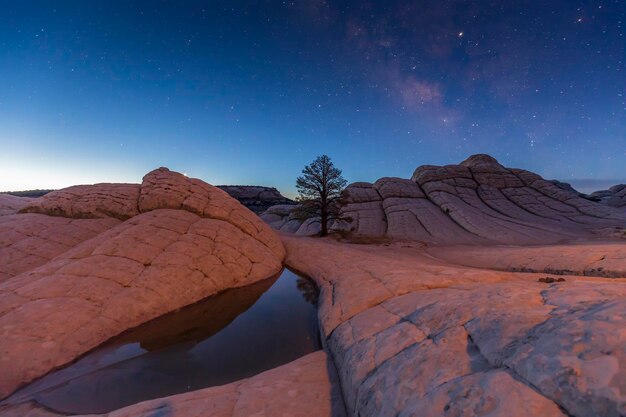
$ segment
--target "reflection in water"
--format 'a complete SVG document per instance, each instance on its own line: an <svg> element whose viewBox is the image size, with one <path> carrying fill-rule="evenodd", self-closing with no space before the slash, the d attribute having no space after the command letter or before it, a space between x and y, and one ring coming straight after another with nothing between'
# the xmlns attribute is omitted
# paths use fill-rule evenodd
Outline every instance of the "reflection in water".
<svg viewBox="0 0 626 417"><path fill-rule="evenodd" d="M284 270L281 275L243 288L228 290L196 304L166 315L125 333L93 351L75 363L61 370L50 374L13 395L8 401L15 403L30 399L57 411L69 413L102 413L145 400L227 383L279 366L320 348L316 314L317 290L311 281Z"/></svg>
<svg viewBox="0 0 626 417"><path fill-rule="evenodd" d="M302 295L307 302L317 307L318 297L318 291L314 283L310 280L302 277L298 277L297 282L297 288L301 291Z"/></svg>

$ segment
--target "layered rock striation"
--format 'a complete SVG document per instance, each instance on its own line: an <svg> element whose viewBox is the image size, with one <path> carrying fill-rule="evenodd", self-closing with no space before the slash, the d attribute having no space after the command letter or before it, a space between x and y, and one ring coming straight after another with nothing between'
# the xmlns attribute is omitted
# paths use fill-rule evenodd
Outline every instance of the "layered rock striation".
<svg viewBox="0 0 626 417"><path fill-rule="evenodd" d="M626 228L626 213L609 206L593 202L525 170L505 168L489 155L473 155L459 165L435 166L418 166L410 180L398 178L381 178L373 184L360 182L349 185L344 193L345 204L342 215L353 220L342 224L337 228L363 236L383 236L394 239L427 241L439 244L487 243L540 244L559 242L576 238L610 234L617 229Z"/></svg>
<svg viewBox="0 0 626 417"><path fill-rule="evenodd" d="M0 273L0 397L5 397L21 385L65 364L125 330L229 288L243 286L269 277L281 271L285 250L277 235L253 213L223 191L201 181L161 168L146 174L142 184L102 184L72 187L50 193L22 207L20 213L0 217L0 255L4 261Z"/></svg>

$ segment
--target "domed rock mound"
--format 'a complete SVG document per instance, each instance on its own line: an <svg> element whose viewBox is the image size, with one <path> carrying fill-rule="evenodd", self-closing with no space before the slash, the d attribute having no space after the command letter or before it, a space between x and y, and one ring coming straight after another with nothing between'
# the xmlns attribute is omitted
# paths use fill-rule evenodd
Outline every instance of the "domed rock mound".
<svg viewBox="0 0 626 417"><path fill-rule="evenodd" d="M0 224L0 256L2 260L15 260L9 271L0 271L0 398L5 397L21 385L67 363L125 330L229 288L243 286L269 277L280 271L285 252L277 235L255 215L223 191L201 181L161 168L146 175L141 185L125 184L102 184L72 187L46 195L23 207L20 214L2 216Z"/></svg>
<svg viewBox="0 0 626 417"><path fill-rule="evenodd" d="M619 184L609 188L608 190L604 190L593 192L590 197L597 200L606 205L618 208L626 209L626 184Z"/></svg>
<svg viewBox="0 0 626 417"><path fill-rule="evenodd" d="M459 165L433 166L427 165L418 167L410 180L398 178L382 178L373 184L360 182L349 185L343 194L346 204L343 209L343 216L352 219L339 227L358 235L425 241L440 244L485 243L526 244L543 244L564 241L582 237L591 237L626 227L626 212L582 198L574 192L565 190L529 171L505 168L489 155L473 155Z"/></svg>

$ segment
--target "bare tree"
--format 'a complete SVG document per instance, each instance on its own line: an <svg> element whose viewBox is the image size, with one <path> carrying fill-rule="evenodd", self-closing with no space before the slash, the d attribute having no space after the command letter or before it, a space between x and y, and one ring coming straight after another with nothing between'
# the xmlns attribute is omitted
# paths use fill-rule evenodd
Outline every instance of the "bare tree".
<svg viewBox="0 0 626 417"><path fill-rule="evenodd" d="M334 166L330 158L326 155L321 155L315 159L312 163L304 168L302 172L303 175L297 178L296 183L296 187L299 193L298 201L299 205L297 216L303 219L313 218L320 222L321 226L321 236L326 236L328 233L328 226L330 222L338 218L340 209L339 200L340 195L347 182L342 176L342 171Z"/></svg>

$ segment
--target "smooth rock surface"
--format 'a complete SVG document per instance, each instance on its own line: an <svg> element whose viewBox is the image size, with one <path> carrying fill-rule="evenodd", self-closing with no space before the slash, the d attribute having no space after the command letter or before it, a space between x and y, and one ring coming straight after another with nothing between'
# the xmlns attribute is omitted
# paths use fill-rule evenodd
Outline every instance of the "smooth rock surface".
<svg viewBox="0 0 626 417"><path fill-rule="evenodd" d="M337 366L349 415L362 417L388 415L411 416L624 416L626 409L626 279L558 275L565 280L550 285L537 280L547 274L518 273L463 267L432 257L421 244L398 243L382 246L341 244L328 240L285 237L288 265L314 278L320 287L320 319L327 344ZM614 259L621 259L626 253L626 245L594 248L590 245L572 245L568 259L575 258L573 253L611 253ZM596 259L591 256L580 256L577 268L591 271ZM510 248L520 257L532 258L540 249ZM478 256L481 248L476 247L470 256Z"/></svg>
<svg viewBox="0 0 626 417"><path fill-rule="evenodd" d="M428 247L427 252L434 256L452 263L480 268L485 268L516 272L532 272L561 275L571 275L594 276L614 278L626 278L626 252L624 243L606 242L589 243L577 242L569 245L558 245L527 247L488 246L482 247L470 246Z"/></svg>

